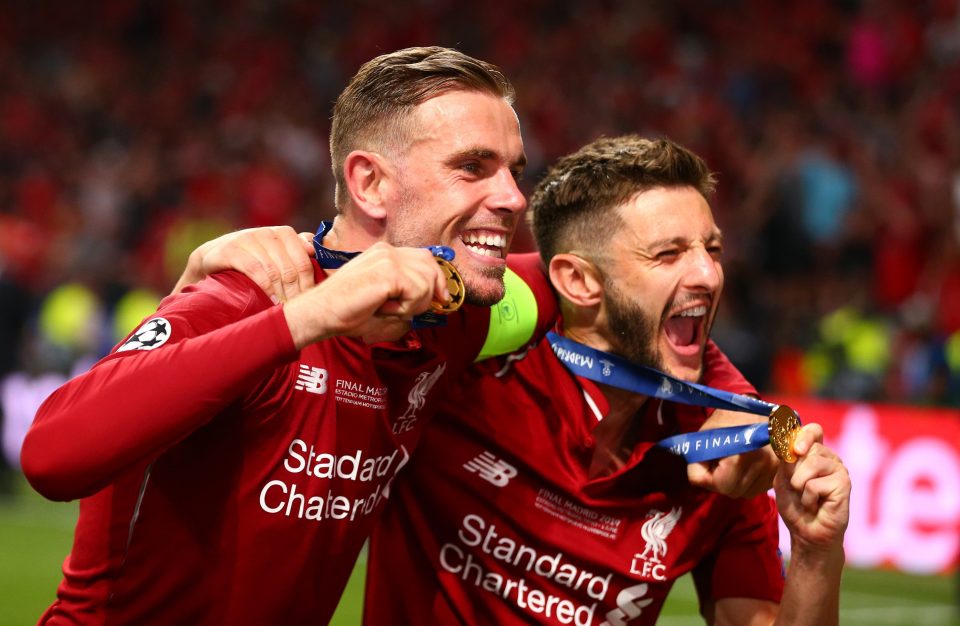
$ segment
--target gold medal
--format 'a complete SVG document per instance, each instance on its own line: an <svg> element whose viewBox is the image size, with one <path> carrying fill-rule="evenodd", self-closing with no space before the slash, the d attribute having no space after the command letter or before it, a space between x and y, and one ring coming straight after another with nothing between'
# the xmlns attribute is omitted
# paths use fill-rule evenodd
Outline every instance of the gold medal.
<svg viewBox="0 0 960 626"><path fill-rule="evenodd" d="M777 457L784 462L793 463L798 459L792 449L794 441L801 428L801 424L798 414L791 408L785 405L778 405L771 414L769 420L769 432L770 444Z"/></svg>
<svg viewBox="0 0 960 626"><path fill-rule="evenodd" d="M437 262L443 270L451 298L449 302L440 302L436 300L431 302L431 310L444 315L449 314L459 309L464 302L466 293L465 285L463 279L454 265L444 259L439 257L435 257Z"/></svg>

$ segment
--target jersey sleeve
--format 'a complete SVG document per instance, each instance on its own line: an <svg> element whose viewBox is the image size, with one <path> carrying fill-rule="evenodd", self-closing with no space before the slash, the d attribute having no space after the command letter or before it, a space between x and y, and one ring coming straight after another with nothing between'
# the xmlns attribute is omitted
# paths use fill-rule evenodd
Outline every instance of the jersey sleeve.
<svg viewBox="0 0 960 626"><path fill-rule="evenodd" d="M778 544L777 512L772 498L767 493L750 499L738 501L739 512L734 520L720 538L713 554L698 565L693 572L693 577L701 604L708 602L714 603L725 598L749 598L779 603L782 597L785 580L785 572Z"/></svg>
<svg viewBox="0 0 960 626"><path fill-rule="evenodd" d="M485 341L476 360L480 361L516 351L528 343L539 339L554 325L559 313L556 297L550 285L538 253L513 254L508 257L508 268L504 276L505 292L504 298L491 308Z"/></svg>
<svg viewBox="0 0 960 626"><path fill-rule="evenodd" d="M50 499L65 500L88 496L111 482L122 470L136 463L148 462L204 424L232 402L242 397L279 366L297 356L281 307L273 306L253 283L236 272L224 272L163 301L157 312L88 372L64 384L41 405L24 441L20 462L33 488Z"/></svg>
<svg viewBox="0 0 960 626"><path fill-rule="evenodd" d="M746 395L758 396L759 394L752 384L747 381L743 375L711 339L707 344L704 356L704 363L703 384L714 388Z"/></svg>

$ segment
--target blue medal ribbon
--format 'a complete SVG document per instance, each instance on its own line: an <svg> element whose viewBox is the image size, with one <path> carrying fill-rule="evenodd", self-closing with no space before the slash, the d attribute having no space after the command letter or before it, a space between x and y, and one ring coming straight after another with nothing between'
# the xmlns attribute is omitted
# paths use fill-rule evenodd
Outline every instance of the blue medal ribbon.
<svg viewBox="0 0 960 626"><path fill-rule="evenodd" d="M572 373L590 380L636 393L684 404L746 412L769 417L778 406L752 397L679 380L660 371L634 363L617 355L595 349L552 332L547 332L547 338L555 355ZM712 460L760 448L771 442L767 423L758 423L680 434L663 439L657 445L683 457L688 463Z"/></svg>
<svg viewBox="0 0 960 626"><path fill-rule="evenodd" d="M322 221L313 239L313 244L318 264L325 269L337 269L360 254L362 252L347 252L331 249L326 247L322 244L323 240L332 228L333 223L329 221Z"/></svg>
<svg viewBox="0 0 960 626"><path fill-rule="evenodd" d="M332 249L323 245L323 240L333 227L332 221L322 221L313 239L313 244L318 264L325 269L338 269L361 253L360 251L348 252ZM446 325L446 316L432 311L428 311L413 317L412 322L412 329L422 328L442 326ZM456 254L451 248L444 246L425 246L436 257L442 258L447 261L452 261Z"/></svg>

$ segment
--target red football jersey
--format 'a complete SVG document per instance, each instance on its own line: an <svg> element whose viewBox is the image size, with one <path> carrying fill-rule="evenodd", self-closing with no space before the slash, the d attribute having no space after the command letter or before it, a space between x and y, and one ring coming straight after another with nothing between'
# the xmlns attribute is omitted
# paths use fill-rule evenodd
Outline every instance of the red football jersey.
<svg viewBox="0 0 960 626"><path fill-rule="evenodd" d="M56 483L37 486L45 493L64 499L83 496L74 544L56 600L41 619L43 624L324 624L330 619L359 552L388 496L396 473L407 463L440 396L480 352L487 333L489 309L469 308L450 316L446 327L410 333L400 342L370 346L357 339L333 338L295 351L282 312L246 277L230 272L212 276L184 294L167 298L153 316L93 369L55 392L40 409L30 436L35 438L29 461L33 467L61 467ZM536 263L512 263L530 284L545 320L553 315L553 296ZM529 313L507 306L513 318Z"/></svg>
<svg viewBox="0 0 960 626"><path fill-rule="evenodd" d="M775 504L766 494L749 500L733 499L688 486L684 461L654 444L666 436L699 428L706 416L704 409L649 399L636 417L638 443L624 466L598 479L588 475L596 445L591 432L608 410L607 401L594 382L574 376L556 359L547 341L540 341L531 351L473 367L446 402L421 442L418 454L394 487L391 500L372 537L366 593L365 624L653 624L675 579L692 570L701 598L749 597L779 602L783 587ZM755 391L711 344L704 383L743 394Z"/></svg>

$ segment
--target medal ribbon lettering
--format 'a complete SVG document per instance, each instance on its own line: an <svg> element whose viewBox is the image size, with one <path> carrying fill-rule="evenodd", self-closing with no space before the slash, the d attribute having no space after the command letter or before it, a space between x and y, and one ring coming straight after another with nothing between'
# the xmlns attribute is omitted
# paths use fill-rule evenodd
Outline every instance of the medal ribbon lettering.
<svg viewBox="0 0 960 626"><path fill-rule="evenodd" d="M657 445L683 457L688 463L708 461L749 451L771 444L778 457L791 463L796 460L791 450L793 439L801 423L795 411L783 405L776 405L751 397L680 380L658 370L633 363L617 355L598 350L549 331L547 338L557 358L574 374L598 382L636 393L690 405L726 409L766 416L770 419L766 429L759 423L680 434L661 440Z"/></svg>
<svg viewBox="0 0 960 626"><path fill-rule="evenodd" d="M446 325L446 315L458 309L465 300L465 286L458 272L451 262L455 258L455 253L451 248L444 246L426 246L441 267L447 279L448 290L451 295L451 302L445 303L434 301L431 305L432 310L415 316L411 322L414 329ZM333 224L329 221L322 221L313 239L313 244L318 264L325 269L338 269L361 253L336 250L323 246L322 241L331 229Z"/></svg>

